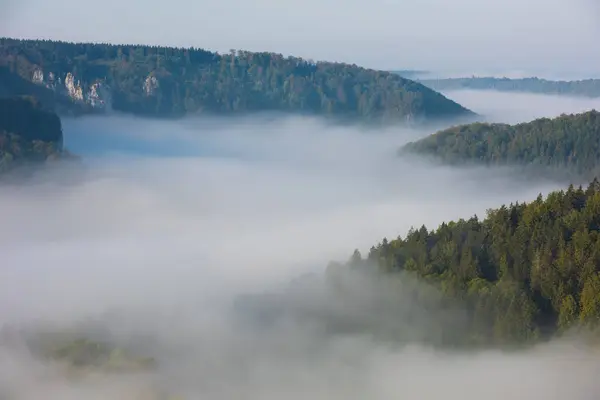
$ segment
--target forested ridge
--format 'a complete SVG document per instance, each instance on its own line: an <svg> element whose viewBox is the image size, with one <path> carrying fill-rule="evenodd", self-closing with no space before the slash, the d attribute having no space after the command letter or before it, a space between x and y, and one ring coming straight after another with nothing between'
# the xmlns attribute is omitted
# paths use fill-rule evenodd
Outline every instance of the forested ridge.
<svg viewBox="0 0 600 400"><path fill-rule="evenodd" d="M420 79L417 81L427 86L438 91L467 89L476 90L494 90L506 92L524 92L540 94L563 95L594 98L600 96L600 79L589 79L569 81L562 81L548 80L535 77L514 79L509 78L481 77L465 77L462 78Z"/></svg>
<svg viewBox="0 0 600 400"><path fill-rule="evenodd" d="M226 114L259 111L283 111L331 116L368 121L413 121L470 116L472 112L425 86L392 73L367 69L352 65L328 62L315 62L295 57L285 57L281 54L234 51L228 54L219 54L204 50L152 46L73 43L43 40L23 40L0 38L0 79L25 79L53 92L59 104L69 97L74 112L101 110L108 104L115 110L141 115L172 117L205 112ZM4 83L5 91L11 86Z"/></svg>
<svg viewBox="0 0 600 400"><path fill-rule="evenodd" d="M529 122L513 125L497 123L475 123L453 127L438 132L415 142L409 143L399 150L404 155L409 153L433 157L445 163L453 165L472 163L490 165L515 165L551 168L557 171L564 170L590 180L600 171L600 112L594 110L580 114L562 115L553 119L543 118Z"/></svg>
<svg viewBox="0 0 600 400"><path fill-rule="evenodd" d="M424 227L410 230L405 237L382 241L371 248L366 258L357 249L347 263L331 263L327 271L325 288L315 289L316 285L307 279L294 282L285 294L256 295L240 298L238 306L245 316L255 317L262 328L287 315L300 320L302 327L312 323L334 333L355 333L372 335L392 341L419 342L445 347L499 347L531 344L576 330L594 334L600 322L600 183L595 179L587 188L569 186L567 190L556 191L528 203L515 203L488 210L485 219L474 217L443 223L435 229ZM364 278L351 281L358 270Z"/></svg>
<svg viewBox="0 0 600 400"><path fill-rule="evenodd" d="M25 97L17 97L13 98L0 98L0 173L8 172L18 166L43 162L50 159L57 159L71 156L63 148L63 136L60 118L54 112L43 109L36 99Z"/></svg>
<svg viewBox="0 0 600 400"><path fill-rule="evenodd" d="M567 190L552 192L545 199L541 196L529 203L515 203L488 211L485 219L481 220L475 216L469 219L441 224L437 229L430 230L425 227L411 230L406 237L380 243L370 249L366 260L377 265L381 272L389 274L408 271L438 285L448 297L459 299L469 306L471 339L478 341L491 340L495 342L533 340L541 336L555 334L577 326L596 327L600 321L600 184L595 180L586 188L570 186ZM352 263L365 262L355 255Z"/></svg>

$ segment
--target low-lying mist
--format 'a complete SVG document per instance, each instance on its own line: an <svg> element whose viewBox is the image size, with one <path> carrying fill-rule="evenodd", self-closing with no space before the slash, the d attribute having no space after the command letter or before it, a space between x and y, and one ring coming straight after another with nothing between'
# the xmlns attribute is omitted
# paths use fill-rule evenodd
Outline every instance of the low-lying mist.
<svg viewBox="0 0 600 400"><path fill-rule="evenodd" d="M600 387L596 379L600 358L570 343L554 343L517 353L495 351L468 353L436 351L417 341L401 348L370 336L330 335L318 324L294 322L258 328L232 305L246 293L277 292L297 276L313 273L318 281L330 260L347 260L355 247L364 253L381 239L404 235L412 225L433 227L445 220L469 217L505 203L527 200L559 187L554 182L523 180L507 169L451 169L396 157L397 148L430 132L397 128L374 132L325 125L318 120L288 117L223 120L216 118L156 121L117 116L63 120L67 148L84 157L85 171L73 175L68 185L53 183L46 172L34 184L3 187L0 191L2 267L0 271L0 324L7 327L0 345L0 399L155 399L143 390L153 386L188 399L353 399L403 397L466 399L534 399L591 399ZM11 332L18 328L46 330L113 342L156 359L157 367L149 371L116 374L97 372L75 377L19 345ZM383 325L379 311L396 327L406 315L413 337L431 327L452 330L460 319L461 308L447 310L424 308L407 300L402 308L355 313L368 302L347 302L302 289L295 298L311 301L311 308L337 314L350 313L364 324ZM357 299L371 299L380 287L357 283L354 289ZM406 282L399 282L398 291L409 290ZM50 174L69 174L64 169Z"/></svg>
<svg viewBox="0 0 600 400"><path fill-rule="evenodd" d="M562 114L582 113L593 109L600 110L600 98L586 98L552 95L508 92L472 90L452 90L441 92L447 97L472 110L482 116L481 120L491 122L516 123L527 122L539 118L545 117L549 118L556 117Z"/></svg>
<svg viewBox="0 0 600 400"><path fill-rule="evenodd" d="M452 70L443 70L417 71L407 76L410 79L426 80L431 79L445 79L458 78L481 77L487 77L517 79L521 79L535 77L541 79L561 81L570 81L600 78L600 73L596 70L587 68L582 65L583 69L575 70L558 71L553 68L548 70L538 69L492 69L462 70L458 69Z"/></svg>

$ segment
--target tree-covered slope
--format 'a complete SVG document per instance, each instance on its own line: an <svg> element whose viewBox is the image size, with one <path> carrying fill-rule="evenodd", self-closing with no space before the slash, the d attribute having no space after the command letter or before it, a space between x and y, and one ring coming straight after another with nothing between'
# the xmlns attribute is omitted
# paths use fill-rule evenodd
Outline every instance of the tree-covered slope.
<svg viewBox="0 0 600 400"><path fill-rule="evenodd" d="M479 123L457 126L441 131L415 142L409 143L399 151L403 154L410 153L433 157L449 164L458 164L475 163L489 165L523 165L541 167L549 167L572 172L578 175L591 178L600 170L600 112L593 110L580 114L562 115L553 119L543 118L515 125Z"/></svg>
<svg viewBox="0 0 600 400"><path fill-rule="evenodd" d="M198 49L188 49L133 45L118 45L29 40L2 38L0 42L0 67L4 67L8 72L52 90L59 96L68 96L75 105L101 109L109 103L114 110L143 115L166 117L176 117L192 113L237 113L259 111L281 111L314 114L371 121L399 121L462 117L472 115L470 111L421 84L388 72L371 70L348 64L310 61L271 53L254 53L242 51L220 54Z"/></svg>
<svg viewBox="0 0 600 400"><path fill-rule="evenodd" d="M553 334L581 325L595 327L600 321L600 184L595 180L585 189L570 186L568 190L550 193L545 200L540 196L531 203L512 204L488 211L487 217L481 220L476 217L443 224L433 231L424 227L412 231L404 238L383 242L372 248L367 259L378 265L381 271L392 274L402 271L410 271L438 285L448 297L462 300L469 307L471 338L498 342L531 340L541 335Z"/></svg>
<svg viewBox="0 0 600 400"><path fill-rule="evenodd" d="M255 319L261 330L284 318L298 320L300 326L315 326L337 334L356 333L413 343L418 342L442 346L509 346L529 344L575 329L594 332L600 322L600 184L595 179L586 189L570 187L566 190L550 193L545 199L540 195L534 202L505 205L487 212L485 219L475 217L441 224L437 229L411 229L405 237L382 242L372 247L365 259L357 250L346 264L333 263L329 266L324 286L308 282L296 283L284 294L257 295L240 298L238 306L245 317Z"/></svg>
<svg viewBox="0 0 600 400"><path fill-rule="evenodd" d="M563 95L594 98L595 97L600 97L600 79L589 79L573 81L557 81L542 79L536 77L515 79L505 78L483 77L467 77L463 78L423 79L418 81L426 86L439 91L468 89L475 90L494 90L506 92L523 92L541 94Z"/></svg>
<svg viewBox="0 0 600 400"><path fill-rule="evenodd" d="M40 163L50 159L56 159L68 156L63 150L63 137L60 119L56 113L43 109L36 99L25 97L18 97L14 98L0 98L0 173L7 172L20 165Z"/></svg>

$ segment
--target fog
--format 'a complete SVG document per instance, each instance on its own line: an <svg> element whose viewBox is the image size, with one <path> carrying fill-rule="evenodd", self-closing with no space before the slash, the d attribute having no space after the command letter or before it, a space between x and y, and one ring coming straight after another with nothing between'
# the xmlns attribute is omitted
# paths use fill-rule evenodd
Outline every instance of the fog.
<svg viewBox="0 0 600 400"><path fill-rule="evenodd" d="M188 399L353 399L403 397L466 399L564 399L591 399L598 389L599 357L573 342L553 343L517 353L494 351L468 353L436 351L417 340L435 325L443 330L458 329L462 309L431 310L406 301L401 309L373 311L364 322L376 330L384 321L408 330L402 316L411 316L413 344L399 347L368 336L330 335L316 323L255 326L230 307L239 294L281 291L291 279L310 272L319 280L329 260L346 260L356 247L364 253L381 239L404 235L412 225L433 227L445 220L469 217L505 203L528 200L561 186L554 182L524 179L509 169L453 169L396 157L397 147L432 132L413 129L366 130L328 125L318 119L274 116L235 119L205 118L163 121L117 116L62 120L68 149L83 156L83 167L52 170L40 175L34 183L0 188L0 250L3 256L0 272L0 323L10 327L50 324L52 330L84 329L84 334L132 347L157 359L157 370L142 374L92 374L73 379L58 366L41 361L11 341L0 345L0 398L15 399L134 399L146 385L155 385ZM485 94L458 99L476 111L489 110L498 120L513 121L532 115L557 113L563 99L541 96L538 101L517 101L524 109L504 103L504 94ZM324 297L309 290L300 292L298 304L310 300L313 308L365 318L364 313L354 313L365 303ZM382 289L358 282L353 293L359 298L370 298ZM424 284L401 280L400 292L409 286Z"/></svg>
<svg viewBox="0 0 600 400"><path fill-rule="evenodd" d="M551 118L564 114L579 113L589 111L593 109L600 110L600 99L524 93L512 93L489 90L451 90L442 92L445 96L474 111L482 116L484 120L492 122L519 123L543 117Z"/></svg>
<svg viewBox="0 0 600 400"><path fill-rule="evenodd" d="M560 81L570 81L590 79L599 79L600 75L599 71L584 67L579 69L558 70L555 68L518 69L502 67L504 68L466 69L454 69L444 70L435 68L430 71L424 71L413 74L406 78L421 80L454 78L487 77L516 79L520 79L536 77L542 79Z"/></svg>

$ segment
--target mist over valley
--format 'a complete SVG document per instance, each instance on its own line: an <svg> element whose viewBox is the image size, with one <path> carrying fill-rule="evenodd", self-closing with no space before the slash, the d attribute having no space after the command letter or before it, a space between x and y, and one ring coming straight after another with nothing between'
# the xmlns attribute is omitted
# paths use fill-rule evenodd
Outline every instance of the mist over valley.
<svg viewBox="0 0 600 400"><path fill-rule="evenodd" d="M451 7L442 1L306 2L172 0L167 6L139 0L95 2L23 0L0 4L0 400L239 400L444 399L455 400L594 400L600 389L600 112L598 57L593 51L598 32L598 6L589 0L502 1L456 0Z"/></svg>
<svg viewBox="0 0 600 400"><path fill-rule="evenodd" d="M427 136L431 131L403 128L375 130L333 126L317 118L267 115L236 120L214 117L163 121L120 115L63 119L64 145L82 158L84 169L65 184L53 184L46 171L27 186L5 186L0 194L3 223L0 233L4 264L0 276L0 314L8 332L19 327L65 332L134 349L157 360L157 369L138 375L104 373L72 385L52 365L42 364L10 346L4 348L2 370L4 393L19 399L35 399L42 393L56 399L113 395L124 399L151 385L191 399L201 393L215 399L239 398L242 394L256 398L377 398L419 392L424 396L481 397L477 389L466 395L463 389L478 372L489 396L498 383L497 395L527 398L534 392L548 398L563 398L566 389L575 398L585 399L596 387L597 357L568 342L514 354L495 351L469 355L433 350L418 340L434 325L448 333L460 329L452 320L461 321L461 306L445 312L407 299L393 317L381 308L374 320L358 312L381 287L359 282L353 294L355 306L336 307L337 298L318 295L320 284L300 287L296 307L313 298L311 307L333 313L325 320L310 318L301 324L266 326L258 331L231 307L240 295L282 291L291 280L308 273L319 282L329 260L346 260L355 247L364 253L383 237L393 238L423 224L433 227L445 221L484 215L486 209L516 201L527 201L564 186L556 181L522 179L509 168L455 169L397 157L396 150L407 142ZM386 319L412 340L398 348L364 335L329 333L322 324L345 315L375 331ZM543 97L515 115L499 94L485 93L471 103L498 110L495 118L506 121L555 113L561 99ZM422 380L432 374L445 383L438 390ZM409 279L400 285L428 286ZM561 384L551 385L560 370ZM53 378L41 380L51 370ZM576 104L581 110L592 104ZM411 323L402 323L404 313Z"/></svg>

